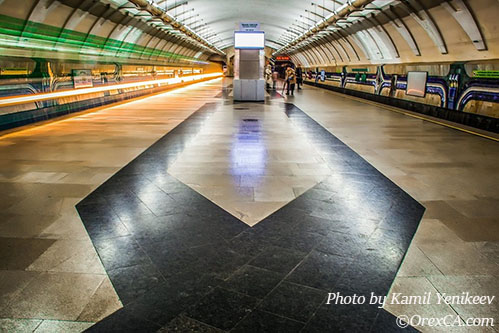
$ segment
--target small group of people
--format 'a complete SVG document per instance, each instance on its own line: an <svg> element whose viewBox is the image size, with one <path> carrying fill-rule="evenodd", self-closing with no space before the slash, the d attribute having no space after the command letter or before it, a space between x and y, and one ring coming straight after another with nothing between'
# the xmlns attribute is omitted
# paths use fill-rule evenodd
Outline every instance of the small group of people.
<svg viewBox="0 0 499 333"><path fill-rule="evenodd" d="M285 84L284 88L286 88L286 95L294 95L294 91L296 84L298 90L301 90L301 86L303 83L303 70L299 64L294 70L291 66L287 67L285 74Z"/></svg>
<svg viewBox="0 0 499 333"><path fill-rule="evenodd" d="M278 79L278 73L276 70L272 70L272 68L270 64L266 65L265 74L266 88L269 89L272 84L272 89L276 90L276 83Z"/></svg>
<svg viewBox="0 0 499 333"><path fill-rule="evenodd" d="M300 90L303 83L303 70L300 64L294 69L290 66L287 67L285 73L285 79L283 89L283 93L286 89L286 95L290 95L293 96L296 85L298 90ZM272 88L276 90L276 83L278 79L278 73L275 69L273 72L270 64L268 64L265 70L265 77L267 88L269 90L272 83Z"/></svg>

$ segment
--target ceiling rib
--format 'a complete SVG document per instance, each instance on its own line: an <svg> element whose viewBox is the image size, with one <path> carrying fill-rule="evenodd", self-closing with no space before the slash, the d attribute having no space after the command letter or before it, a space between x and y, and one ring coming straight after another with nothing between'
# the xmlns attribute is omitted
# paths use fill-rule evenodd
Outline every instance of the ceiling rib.
<svg viewBox="0 0 499 333"><path fill-rule="evenodd" d="M311 27L311 28L290 42L286 45L275 52L274 54L282 53L286 50L290 48L311 37L317 33L326 29L330 26L335 24L338 20L345 19L352 13L360 10L364 7L373 2L375 0L354 0L346 3L320 22Z"/></svg>
<svg viewBox="0 0 499 333"><path fill-rule="evenodd" d="M165 23L171 26L176 30L191 38L202 45L206 47L215 53L222 55L226 54L204 38L199 35L191 29L173 18L172 16L168 14L162 9L152 5L146 0L128 0L141 10L147 11L151 15L160 19Z"/></svg>

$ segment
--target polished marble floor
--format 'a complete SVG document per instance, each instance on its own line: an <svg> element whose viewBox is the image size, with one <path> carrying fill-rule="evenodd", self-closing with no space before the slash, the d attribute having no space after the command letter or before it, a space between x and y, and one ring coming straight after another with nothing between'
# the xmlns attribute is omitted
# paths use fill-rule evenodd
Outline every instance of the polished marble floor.
<svg viewBox="0 0 499 333"><path fill-rule="evenodd" d="M0 326L0 332L79 332L123 306L100 261L76 210L75 205L126 164L220 92L220 80L172 91L137 101L78 115L69 119L44 124L0 137Z"/></svg>
<svg viewBox="0 0 499 333"><path fill-rule="evenodd" d="M335 307L325 304L330 291L348 295L387 294L424 211L421 205L297 107L278 98L268 99L267 104L219 102L208 103L145 151L77 205L82 220L124 307L88 330L97 332L124 331L187 330L194 321L201 330L256 332L317 332L347 330L356 331L382 330L395 325L395 320L386 311L367 304Z"/></svg>
<svg viewBox="0 0 499 333"><path fill-rule="evenodd" d="M248 225L252 226L291 201L332 174L332 170L314 146L283 111L282 102L270 104L242 103L235 105L216 105L217 110L202 126L199 132L180 154L169 168L168 173L189 186Z"/></svg>
<svg viewBox="0 0 499 333"><path fill-rule="evenodd" d="M458 292L499 295L498 167L499 153L498 143L399 114L327 91L308 87L285 100L275 95L265 104L250 105L230 103L228 83L218 80L36 127L0 138L0 190L2 195L0 229L0 331L22 331L79 332L124 306L92 329L111 327L115 321L131 328L143 319L141 328L165 331L183 327L196 331L217 331L231 326L247 332L266 324L269 331L322 328L331 323L331 316L357 315L372 319L369 309L349 309L347 314L325 311L319 299L337 272L321 270L325 266L347 274L349 269L337 269L340 258L353 258L348 246L361 242L374 225L350 223L354 230L330 230L318 221L334 221L317 201L365 203L341 179L327 172L353 168L350 164L323 157L328 146L307 135L307 123L317 121L313 128L333 134L336 150L342 140L350 157L359 155L391 181L423 205L426 212L392 286L391 293ZM169 209L171 201L186 203L199 217L195 232L188 232L192 218L162 221L175 230L173 239L162 247L145 250L155 267L143 265L143 256L132 257L129 265L111 260L118 255L135 253L135 246L125 241L114 248L108 237L126 239L130 233L142 241L159 233L154 227L156 218L183 214ZM499 307L440 306L391 306L376 314L379 323L391 323L391 314L483 316L499 317ZM91 193L104 195L113 210L91 211L96 215L113 212L102 226L92 227L90 219L85 227L73 206ZM165 306L165 293L184 289L181 299L170 299L171 321L164 324L165 312L140 313L152 304L141 304L140 293ZM280 170L296 180L311 173L305 160L317 155L322 157L313 161L313 181L304 186L282 181L271 171ZM287 189L276 193L273 186L261 186L266 182L240 183L262 171L255 163L254 154L265 157L266 172L260 179ZM199 279L176 278L167 272L179 270L203 268L209 273ZM409 236L391 248L387 261L394 266L408 246ZM177 146L157 164L153 143L159 140ZM382 285L394 275L376 280L350 280L354 287L369 288ZM270 205L251 217L247 206L270 199ZM190 140L181 139L181 135L163 136L181 122ZM305 229L282 223L290 218L278 215L284 210L291 210L294 223L305 222ZM279 142L291 141L301 155L281 155L287 150ZM342 201L334 201L339 192L319 190L323 183L341 189ZM188 266L180 260L162 261L166 254L193 259ZM321 241L336 234L333 244L341 244L342 251ZM203 145L220 159L211 161L202 153ZM375 228L368 241L390 241L378 235ZM222 217L216 227L208 223L211 214ZM375 216L372 206L355 214ZM217 316L204 304L220 304ZM290 299L289 295L298 297L283 308L279 299ZM149 174L147 180L136 181L131 174ZM154 205L160 192L166 193L163 204ZM188 240L193 245L185 253L180 245ZM204 144L203 139L213 140L220 149ZM116 190L115 178L119 179L121 194L109 193ZM126 276L138 276L132 289ZM245 171L238 168L243 163L254 164ZM193 114L195 125L182 121ZM357 239L338 237L344 235L364 235ZM272 248L270 257L264 255L266 245ZM366 180L353 183L363 190ZM272 228L267 220L282 220ZM231 245L206 247L223 241ZM285 132L288 128L297 131L295 136ZM185 307L193 298L200 303ZM224 158L233 161L230 165L221 163ZM283 273L293 265L291 274ZM113 175L110 182L99 186Z"/></svg>
<svg viewBox="0 0 499 333"><path fill-rule="evenodd" d="M384 109L378 105L361 101L321 89L307 87L295 95L292 102L317 121L427 208L420 225L392 287L391 291L419 295L429 292L448 292L459 293L463 291L478 295L494 295L499 298L499 143ZM391 305L385 308L393 314L437 316L448 314L458 315L462 318L475 317L490 317L499 320L499 303L487 307L438 305L430 307L422 305L403 306ZM497 332L497 325L493 328L487 327L474 329L474 331ZM469 328L454 328L451 332L469 332ZM429 329L425 326L422 331L450 331L447 329Z"/></svg>

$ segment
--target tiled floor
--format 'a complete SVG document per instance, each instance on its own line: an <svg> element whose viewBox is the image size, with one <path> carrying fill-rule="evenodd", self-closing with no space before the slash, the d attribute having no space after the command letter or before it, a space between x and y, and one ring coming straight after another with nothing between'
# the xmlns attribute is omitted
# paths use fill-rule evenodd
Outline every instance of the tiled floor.
<svg viewBox="0 0 499 333"><path fill-rule="evenodd" d="M180 89L145 99L39 126L34 128L0 137L0 331L15 332L63 332L80 331L113 312L122 306L106 274L75 208L76 203L188 116L220 92L220 80Z"/></svg>
<svg viewBox="0 0 499 333"><path fill-rule="evenodd" d="M276 329L292 331L319 332L347 329L358 331L378 330L395 322L382 311L371 305L336 307L325 304L329 292L386 295L423 213L424 208L299 109L276 98L267 105L253 103L232 104L228 101L207 104L157 142L76 206L124 307L89 329L98 332L141 330L147 324L147 331L158 329L186 330L194 323L204 328L250 332ZM279 205L257 211L262 215L241 214L240 202L251 203L256 206L270 202ZM216 186L222 195L216 197L210 189ZM249 196L241 188L254 190L254 196ZM253 218L244 220L251 228L240 221L241 216ZM347 319L343 310L352 313Z"/></svg>
<svg viewBox="0 0 499 333"><path fill-rule="evenodd" d="M113 312L158 281L156 271L135 265L136 270L119 263L108 271L120 295L119 300L75 210L74 205L175 126L207 102L220 104L220 85L219 81L179 90L147 99L45 125L0 138L0 209L0 331L80 331ZM360 102L323 90L308 87L286 100L309 115L426 207L426 212L391 291L418 294L430 291L494 295L499 296L498 259L499 148L497 143L389 111L374 105ZM334 277L334 272L306 276L313 265L302 271L303 279L283 279L283 272L304 258L304 252L311 262L328 263L328 258L319 255L326 252L337 258L335 244L341 244L345 255L351 257L348 246L359 240L339 238L320 251L308 247L324 236L320 224L314 223L312 229L295 229L302 239L273 238L272 232L257 233L266 226L265 220L256 225L248 236L246 224L228 223L230 227L218 236L223 238L241 228L244 236L229 245L238 247L238 252L227 254L226 248L214 247L208 251L192 254L197 258L224 256L232 263L239 263L240 251L256 255L268 241L274 248L274 256L255 258L232 275L213 280L203 279L193 284L188 280L168 278L170 290L187 289L183 301L171 300L168 307L179 310L192 299L201 300L200 305L186 310L162 327L161 332L181 327L197 331L217 332L217 328L203 324L209 322L218 327L230 327L241 315L245 318L236 325L238 331L262 330L291 332L300 328L323 287L320 276ZM153 179L122 190L141 191L140 200L120 206L120 195L114 198L115 212L126 228L108 222L109 230L88 229L91 234L101 232L118 236L135 231L129 222L138 213L152 216L169 214L164 205L154 206L152 201L159 192L147 184L161 182L160 190L181 189L196 193L172 177L173 181L161 183L164 179ZM499 318L497 303L491 307L444 306L440 307L408 306L390 306L386 309L395 314L416 314L438 315L456 313L463 317L475 316ZM320 327L331 323L330 316L370 316L361 308L337 308L345 313L320 308L316 315ZM247 187L253 188L253 200L256 186L240 186L240 191L231 192L225 188L212 189L207 181L208 192L198 191L213 200L233 196L247 198ZM253 125L227 128L216 144L232 149L227 139L254 132ZM177 242L189 237L200 245L212 234L202 227L194 234L175 232ZM221 299L232 308L232 316L224 315L223 308L215 315L203 308L203 304L215 304ZM103 238L95 241L103 261L116 255L113 248ZM215 178L219 161L212 164L202 156L195 156L199 162L209 167L202 172ZM165 174L167 164L155 169L152 163L144 163L137 170L151 174ZM128 280L115 280L122 273L139 277L132 282L136 289L125 295ZM277 300L290 294L305 302L289 302L282 310ZM137 325L123 309L116 314L124 325ZM234 268L222 261L213 260L209 264L220 272ZM189 155L189 146L172 167L186 167ZM180 253L173 242L158 251L159 259L166 253ZM163 305L163 294L150 291L151 299ZM282 125L282 113L273 115L267 122ZM392 319L386 311L378 314L380 322L389 323ZM135 249L126 241L118 249L121 254ZM164 199L181 201L193 199L173 194ZM228 120L225 115L212 124L211 131ZM306 194L316 200L326 195L313 190ZM155 320L142 322L144 328L157 329ZM359 200L354 191L346 191L342 192L352 201ZM354 285L370 289L372 285L353 279ZM368 232L370 227L364 224L357 227L357 232ZM163 264L184 266L174 258ZM271 213L273 209L266 210L250 224ZM317 219L328 218L319 207ZM232 111L229 105L219 105L219 110ZM341 180L332 176L335 186L342 186ZM304 137L291 137L298 146ZM203 144L195 139L191 142L194 148ZM232 203L223 207L230 212L235 207ZM261 299L256 311L246 314ZM279 126L278 133L283 136L286 127ZM144 226L154 222L149 219L143 219ZM139 305L133 313L141 317ZM206 207L199 206L199 212L206 213ZM292 172L305 169L292 166ZM297 197L301 192L295 188L293 194ZM200 293L212 291L202 299ZM235 218L228 213L226 222ZM155 229L151 229L148 237L154 236Z"/></svg>
<svg viewBox="0 0 499 333"><path fill-rule="evenodd" d="M402 292L420 295L426 292L444 292L449 289L458 294L462 291L475 295L499 295L499 143L386 110L375 105L362 102L328 91L307 86L287 101L294 103L425 206L426 210L423 219L393 286L393 292ZM475 316L495 318L496 324L499 319L499 305L496 301L492 306L473 307L469 309L453 306L452 311L463 318ZM395 314L417 313L437 315L447 313L448 308L437 309L414 305L408 308L392 305L385 308ZM482 328L486 332L494 332L493 328ZM465 328L455 332L465 332Z"/></svg>
<svg viewBox="0 0 499 333"><path fill-rule="evenodd" d="M283 106L277 103L267 105L252 103L243 103L235 105L225 105L217 106L217 110L203 125L196 137L191 141L168 169L168 173L189 186L250 226L254 225L330 175L332 171L316 149L282 111Z"/></svg>

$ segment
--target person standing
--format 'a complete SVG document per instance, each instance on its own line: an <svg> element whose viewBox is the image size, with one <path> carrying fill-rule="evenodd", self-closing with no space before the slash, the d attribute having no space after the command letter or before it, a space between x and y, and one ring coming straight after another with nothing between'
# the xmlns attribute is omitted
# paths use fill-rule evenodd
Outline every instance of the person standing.
<svg viewBox="0 0 499 333"><path fill-rule="evenodd" d="M266 89L270 89L270 86L272 82L272 71L270 63L269 65L268 63L265 69L265 75Z"/></svg>
<svg viewBox="0 0 499 333"><path fill-rule="evenodd" d="M273 86L273 90L276 90L276 82L277 84L279 74L276 68L274 68L272 75Z"/></svg>
<svg viewBox="0 0 499 333"><path fill-rule="evenodd" d="M287 90L286 95L288 95L291 93L292 97L294 94L294 90L296 82L296 75L295 71L292 67L288 67L286 70L286 78L285 78L287 85Z"/></svg>
<svg viewBox="0 0 499 333"><path fill-rule="evenodd" d="M295 71L296 74L297 88L299 91L301 88L302 83L303 85L303 70L300 64L299 63Z"/></svg>

